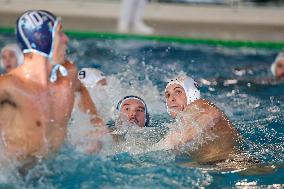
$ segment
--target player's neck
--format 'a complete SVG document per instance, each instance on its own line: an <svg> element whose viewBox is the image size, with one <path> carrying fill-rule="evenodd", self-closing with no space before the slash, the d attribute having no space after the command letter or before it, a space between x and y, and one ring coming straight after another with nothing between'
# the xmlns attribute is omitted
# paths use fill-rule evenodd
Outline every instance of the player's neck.
<svg viewBox="0 0 284 189"><path fill-rule="evenodd" d="M46 86L47 86L48 82L49 82L49 78L51 67L50 63L49 65L49 61L46 57L34 53L30 55L25 57L25 59L24 63L21 68L22 76L24 78L35 82L41 85Z"/></svg>

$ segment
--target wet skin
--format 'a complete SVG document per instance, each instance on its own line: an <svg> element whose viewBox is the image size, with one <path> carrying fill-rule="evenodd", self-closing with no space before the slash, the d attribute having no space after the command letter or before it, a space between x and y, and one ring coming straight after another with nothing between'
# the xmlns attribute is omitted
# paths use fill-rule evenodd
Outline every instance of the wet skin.
<svg viewBox="0 0 284 189"><path fill-rule="evenodd" d="M57 151L65 140L68 122L72 112L75 94L76 91L81 92L82 98L82 103L85 111L92 115L96 115L96 109L89 96L87 90L80 82L77 77L77 69L75 65L65 60L68 39L63 30L60 22L56 29L55 38L55 50L53 58L57 63L63 64L68 71L68 76L64 77L59 74L57 81L53 83L49 82L50 73L52 66L47 58L35 53L25 54L25 61L23 65L14 69L6 75L0 77L0 129L1 139L4 145L4 152L9 157L15 158L25 163L35 158L46 157L53 152Z"/></svg>
<svg viewBox="0 0 284 189"><path fill-rule="evenodd" d="M180 132L171 132L159 143L163 143L168 148L178 148L187 143L200 136L200 131L203 136L208 135L214 136L211 141L204 140L197 149L191 150L190 149L186 152L196 161L200 163L207 163L225 159L235 152L235 149L237 134L226 115L217 108L214 104L207 100L201 99L195 101L187 105L186 94L182 86L176 84L172 84L165 91L166 102L169 109L170 115L174 118L179 119L184 127Z"/></svg>
<svg viewBox="0 0 284 189"><path fill-rule="evenodd" d="M140 127L144 127L145 123L145 108L143 103L138 100L134 99L126 99L121 106L120 115L122 117L126 117L126 118L128 121L137 125Z"/></svg>

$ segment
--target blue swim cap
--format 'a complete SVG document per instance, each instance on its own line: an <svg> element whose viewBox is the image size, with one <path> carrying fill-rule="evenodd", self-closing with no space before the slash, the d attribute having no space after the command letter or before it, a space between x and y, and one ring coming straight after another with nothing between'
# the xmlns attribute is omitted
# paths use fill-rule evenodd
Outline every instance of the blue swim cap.
<svg viewBox="0 0 284 189"><path fill-rule="evenodd" d="M31 10L24 13L18 18L16 26L16 33L17 39L23 51L23 53L27 53L31 52L38 53L48 58L52 58L55 30L60 19L51 13L47 11L43 10Z"/></svg>
<svg viewBox="0 0 284 189"><path fill-rule="evenodd" d="M121 99L118 103L116 107L117 111L120 111L121 109L121 107L124 101L130 99L135 99L141 102L142 102L143 106L144 104L145 112L145 125L143 126L147 127L149 124L150 120L150 116L148 111L147 106L144 100L141 98L137 96L133 95L128 95L130 96L126 96Z"/></svg>
<svg viewBox="0 0 284 189"><path fill-rule="evenodd" d="M23 53L31 53L29 52L37 53L50 59L50 63L54 64L50 76L50 82L55 82L57 79L57 71L59 71L62 76L67 76L68 72L66 68L60 64L54 63L52 59L54 44L55 31L58 24L61 19L49 12L44 10L29 10L22 14L18 19L16 25L16 36L19 43L22 49Z"/></svg>

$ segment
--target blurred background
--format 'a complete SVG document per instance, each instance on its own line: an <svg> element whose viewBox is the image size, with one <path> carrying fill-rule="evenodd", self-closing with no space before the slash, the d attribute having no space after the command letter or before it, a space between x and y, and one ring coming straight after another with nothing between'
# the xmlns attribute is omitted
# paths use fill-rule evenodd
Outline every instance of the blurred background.
<svg viewBox="0 0 284 189"><path fill-rule="evenodd" d="M284 42L284 0L152 0L145 6L144 21L147 25L152 27L155 31L152 35L161 36L171 36L191 38L206 39L238 40L247 41L261 41ZM107 33L118 33L117 24L122 8L122 1L118 0L0 0L0 29L14 28L14 26L18 15L28 9L45 9L53 12L59 16L63 17L64 26L67 31L73 31ZM133 34L133 32L128 33Z"/></svg>

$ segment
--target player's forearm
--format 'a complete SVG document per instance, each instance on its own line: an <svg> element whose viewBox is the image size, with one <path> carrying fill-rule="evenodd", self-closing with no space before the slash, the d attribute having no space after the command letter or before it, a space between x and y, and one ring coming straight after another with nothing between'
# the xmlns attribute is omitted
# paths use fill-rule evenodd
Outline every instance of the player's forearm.
<svg viewBox="0 0 284 189"><path fill-rule="evenodd" d="M80 96L80 104L82 108L82 112L83 111L88 114L92 115L96 115L97 117L97 110L95 105L92 100L86 87L82 85L80 87L81 98Z"/></svg>
<svg viewBox="0 0 284 189"><path fill-rule="evenodd" d="M90 122L95 125L104 125L104 123L102 119L99 115L97 111L96 107L92 100L86 87L81 84L80 91L81 94L80 99L79 105L81 110L82 111L90 115L91 115L91 117Z"/></svg>

